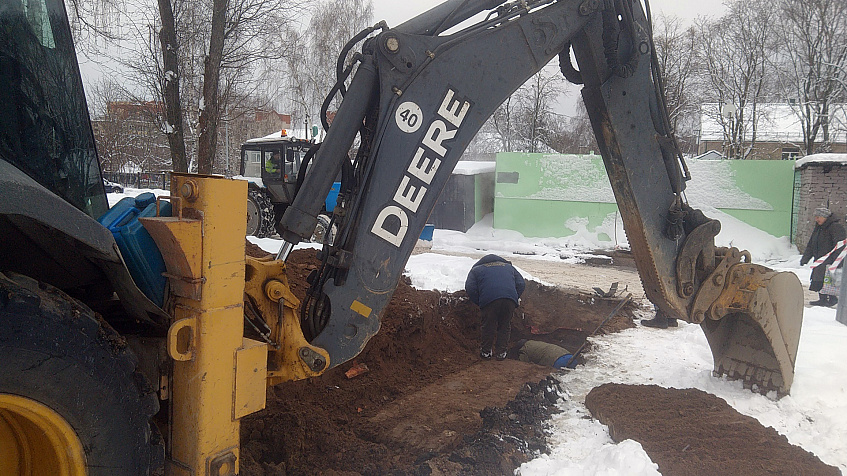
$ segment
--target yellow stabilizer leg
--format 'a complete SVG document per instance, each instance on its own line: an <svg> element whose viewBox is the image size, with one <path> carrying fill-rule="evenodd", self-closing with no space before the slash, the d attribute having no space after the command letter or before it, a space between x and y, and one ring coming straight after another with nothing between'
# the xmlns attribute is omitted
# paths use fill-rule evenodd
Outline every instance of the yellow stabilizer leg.
<svg viewBox="0 0 847 476"><path fill-rule="evenodd" d="M265 407L267 360L267 345L243 337L243 299L245 283L245 241L247 182L187 174L172 174L171 199L175 216L145 219L141 222L154 238L165 259L170 284L174 320L168 333L168 353L172 359L170 421L166 473L171 475L235 476L239 470L239 418Z"/></svg>

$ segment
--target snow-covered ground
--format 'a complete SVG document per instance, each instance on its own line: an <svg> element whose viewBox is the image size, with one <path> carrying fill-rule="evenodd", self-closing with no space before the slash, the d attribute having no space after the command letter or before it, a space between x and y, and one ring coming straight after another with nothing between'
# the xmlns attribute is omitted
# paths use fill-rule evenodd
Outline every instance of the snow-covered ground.
<svg viewBox="0 0 847 476"><path fill-rule="evenodd" d="M813 453L826 463L847 471L847 327L835 321L836 309L806 307L791 395L778 399L744 390L741 383L711 376L712 355L700 326L682 323L679 328L663 330L638 327L616 334L592 338L599 352L588 355L586 365L559 375L567 394L559 404L561 412L550 421L552 452L523 465L517 472L522 476L575 475L647 475L660 474L639 443L630 440L617 444L612 441L605 426L594 420L583 418L589 413L584 405L584 397L594 387L603 383L652 384L672 388L697 388L722 398L741 413L751 416L787 437L790 442ZM415 287L451 291L462 289L466 275L476 258L440 255L436 252L471 252L480 256L488 252L524 258L528 249L534 258L573 262L589 250L576 244L575 240L586 240L587 232L578 238L546 240L524 239L516 232L491 228L490 219L479 223L466 233L435 230L432 253L411 256L406 272ZM795 272L804 284L808 285L810 271L799 265L799 254L786 238L775 238L715 210L705 210L707 215L720 219L723 226L717 241L719 245L730 245L749 250L755 261L783 271ZM603 247L610 244L597 241L594 246Z"/></svg>
<svg viewBox="0 0 847 476"><path fill-rule="evenodd" d="M680 327L663 330L638 327L616 334L592 338L599 351L586 356L586 365L559 375L566 393L559 405L561 412L550 421L551 454L539 455L517 471L521 476L608 475L652 475L660 474L639 443L629 440L616 444L611 439L605 426L586 417L584 397L594 387L604 383L652 384L675 388L697 388L724 399L739 412L753 417L787 437L790 442L813 453L826 463L847 470L847 327L835 321L836 309L806 307L791 395L778 399L742 389L741 383L713 377L711 352L699 326L681 323ZM617 242L602 242L597 238L601 233L582 229L570 238L528 239L515 231L493 229L490 215L466 233L435 229L431 252L412 255L406 267L406 273L416 288L455 291L463 288L465 277L476 259L487 253L576 264L593 249L628 245L620 232ZM806 286L809 281L809 270L799 266L800 256L786 238L776 238L716 210L703 210L708 216L722 220L722 230L716 240L719 245L749 250L755 261L782 271L795 272ZM250 239L269 252L279 251L280 239ZM129 190L122 194L110 194L110 203L116 203L120 197L136 195L139 191ZM608 229L599 231L611 237L619 223L612 217Z"/></svg>
<svg viewBox="0 0 847 476"><path fill-rule="evenodd" d="M629 440L615 445L605 426L594 420L583 418L589 413L584 404L585 395L594 387L603 383L652 384L674 388L697 388L722 398L741 413L751 416L787 437L790 442L812 452L827 464L838 466L844 474L847 467L847 327L835 321L835 309L806 307L794 381L790 395L777 400L774 396L763 396L744 389L740 383L712 377L712 355L700 326L682 323L677 329L659 330L639 326L617 334L593 338L599 352L588 355L586 365L559 375L567 394L559 404L561 412L550 421L552 451L523 465L518 471L521 476L644 475L660 474L639 443ZM607 248L615 244L596 240L597 234L583 230L574 237L561 239L527 239L515 231L492 229L489 216L466 233L435 229L431 252L413 255L406 266L406 274L418 289L438 289L451 292L463 289L465 277L477 258L490 252L504 256L577 263L594 247ZM810 271L799 266L799 254L786 238L776 238L716 210L706 210L707 215L722 220L722 233L716 238L719 245L730 245L750 251L755 261L783 271L795 272L803 283L808 286ZM270 252L279 249L279 239L252 240Z"/></svg>
<svg viewBox="0 0 847 476"><path fill-rule="evenodd" d="M107 196L109 206L112 207L122 199L128 197L135 197L141 194L141 193L150 192L157 196L166 196L170 194L169 191L161 189L147 189L125 188L123 193L108 193Z"/></svg>

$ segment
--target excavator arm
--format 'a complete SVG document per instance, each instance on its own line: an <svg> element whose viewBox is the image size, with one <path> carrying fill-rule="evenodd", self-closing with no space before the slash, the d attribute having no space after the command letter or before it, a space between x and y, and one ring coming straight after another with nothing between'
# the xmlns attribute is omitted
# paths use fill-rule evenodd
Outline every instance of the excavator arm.
<svg viewBox="0 0 847 476"><path fill-rule="evenodd" d="M380 327L380 317L440 193L465 148L496 108L527 80L558 56L567 79L584 84L582 95L594 129L647 297L667 313L702 325L715 356L715 372L738 378L759 389L789 392L802 317L803 292L795 275L775 272L751 263L738 249L717 249L713 243L721 224L688 207L684 194L687 172L669 125L649 22L638 0L546 0L503 2L498 0L450 0L392 30L377 24L382 31L364 42L349 88L344 82L352 68L339 61L336 91L343 94L341 105L301 187L279 224L285 243L279 257L285 259L293 244L312 235L323 200L339 172L343 177L339 203L332 215L337 237L320 252L321 266L310 278L311 288L301 308L301 329L312 347L327 351L329 369L355 357ZM347 155L358 135L358 153L352 159ZM570 63L572 49L578 67Z"/></svg>

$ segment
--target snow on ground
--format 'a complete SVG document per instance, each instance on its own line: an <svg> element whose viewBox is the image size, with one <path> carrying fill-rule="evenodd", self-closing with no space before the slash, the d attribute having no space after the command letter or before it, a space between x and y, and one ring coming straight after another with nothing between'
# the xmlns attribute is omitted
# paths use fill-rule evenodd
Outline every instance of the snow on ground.
<svg viewBox="0 0 847 476"><path fill-rule="evenodd" d="M835 309L806 307L791 395L778 400L773 395L763 396L744 389L740 383L712 376L712 355L700 326L682 323L678 328L665 330L637 327L620 333L591 339L600 351L587 355L587 365L559 375L567 394L559 404L561 412L550 421L551 454L539 456L518 469L521 476L606 475L654 475L659 473L639 443L629 440L616 445L611 439L605 426L594 420L584 418L589 413L584 404L585 395L594 387L603 383L652 384L673 388L697 388L722 398L740 412L758 419L763 425L773 427L791 442L815 454L825 463L838 466L843 474L847 468L847 379L847 327L835 321ZM430 253L412 256L407 265L406 273L418 289L462 290L465 276L477 257L489 252L522 257L530 250L537 259L576 262L590 249L567 239L540 240L523 238L519 233L491 228L490 217L465 233L438 230L434 232L433 251L473 254L474 258ZM749 250L754 260L783 271L794 272L808 286L810 271L799 266L799 254L786 238L776 238L716 210L706 210L707 215L722 220L722 231L716 240L721 247L730 245ZM595 248L605 245L597 241Z"/></svg>
<svg viewBox="0 0 847 476"><path fill-rule="evenodd" d="M663 330L641 327L591 339L600 351L586 355L586 365L559 375L566 393L559 405L561 412L551 419L549 428L552 451L521 466L516 472L522 476L613 475L657 475L657 467L638 443L630 440L614 444L605 426L589 418L584 403L585 395L594 387L604 383L651 384L674 388L697 388L722 398L738 411L774 428L791 442L813 453L826 463L839 467L843 475L847 469L847 344L847 327L835 321L836 309L806 307L793 384L790 395L777 400L773 395L763 396L742 388L742 384L711 376L712 357L704 335L698 326L681 322L680 327ZM468 270L478 258L488 253L579 264L593 249L626 246L625 236L614 243L604 242L583 226L575 236L566 238L529 239L517 232L492 228L492 217L488 216L466 233L435 229L431 252L411 256L404 272L418 289L462 290ZM795 272L806 286L809 281L809 270L799 266L800 256L786 238L776 238L716 210L703 210L708 216L722 220L722 230L716 240L718 245L750 250L755 261L782 271ZM252 242L273 253L279 251L281 240L249 238ZM124 196L134 196L145 190L128 189L124 194L109 194L110 205ZM316 247L311 244L302 244L297 247ZM612 236L607 227L602 233ZM610 225L613 232L617 220Z"/></svg>
<svg viewBox="0 0 847 476"><path fill-rule="evenodd" d="M751 416L787 437L790 442L813 453L826 463L840 467L843 474L847 466L847 384L843 378L847 373L847 350L841 343L847 339L847 327L835 321L835 309L806 308L805 317L791 395L778 400L743 389L741 382L712 377L712 358L704 335L698 325L686 324L665 330L638 327L616 334L592 339L599 351L588 355L586 366L559 375L567 394L559 405L561 412L550 421L551 452L525 464L518 470L520 475L649 475L657 474L657 466L643 462L650 459L637 443L630 440L617 444L612 441L605 426L596 421L583 419L588 413L583 400L592 388L603 383L652 384L670 388L697 388L722 398L741 413Z"/></svg>
<svg viewBox="0 0 847 476"><path fill-rule="evenodd" d="M107 198L110 209L122 199L128 197L135 197L146 192L152 192L156 196L166 196L171 194L168 190L158 189L147 189L125 188L123 193L108 193Z"/></svg>

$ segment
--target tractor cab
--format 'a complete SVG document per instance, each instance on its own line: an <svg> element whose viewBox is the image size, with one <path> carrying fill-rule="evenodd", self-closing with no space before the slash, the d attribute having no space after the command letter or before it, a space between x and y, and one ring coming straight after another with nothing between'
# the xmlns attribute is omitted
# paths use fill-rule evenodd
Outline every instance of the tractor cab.
<svg viewBox="0 0 847 476"><path fill-rule="evenodd" d="M241 163L240 176L254 183L259 187L267 190L273 203L282 203L289 204L293 201L298 173L304 157L308 151L314 144L309 141L298 139L289 136L283 131L265 137L247 140L241 147Z"/></svg>

